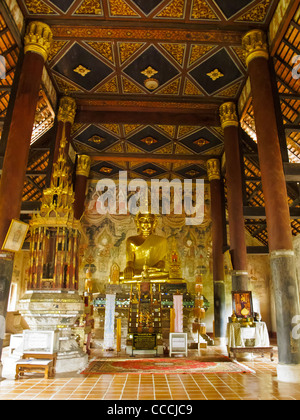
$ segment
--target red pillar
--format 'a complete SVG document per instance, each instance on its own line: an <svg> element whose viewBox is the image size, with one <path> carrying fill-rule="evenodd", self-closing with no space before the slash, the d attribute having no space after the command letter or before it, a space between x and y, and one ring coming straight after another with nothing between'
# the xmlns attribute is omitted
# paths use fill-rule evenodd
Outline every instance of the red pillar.
<svg viewBox="0 0 300 420"><path fill-rule="evenodd" d="M212 230L212 248L213 270L214 296L214 321L215 339L221 342L219 343L223 345L226 333L226 318L225 295L224 270L223 241L224 224L222 200L223 191L220 170L220 163L218 159L211 159L207 161L207 173L210 184L211 210Z"/></svg>
<svg viewBox="0 0 300 420"><path fill-rule="evenodd" d="M52 35L50 28L46 24L38 22L31 22L28 26L24 41L25 46L24 49L25 54L23 63L15 101L3 164L0 188L0 247L2 246L12 218L18 218L20 214L22 194L24 185L29 150L41 80L44 63L47 58L51 43Z"/></svg>
<svg viewBox="0 0 300 420"><path fill-rule="evenodd" d="M272 279L275 295L275 300L279 362L277 370L279 380L300 383L300 341L295 332L295 317L299 317L300 312L299 293L295 266L291 228L287 193L280 148L279 138L277 130L276 118L271 81L268 63L268 49L265 34L259 30L252 30L243 37L243 46L246 53L246 58L251 86L259 158L263 191L264 194Z"/></svg>
<svg viewBox="0 0 300 420"><path fill-rule="evenodd" d="M75 189L74 213L74 217L79 221L84 211L84 206L86 194L86 189L90 168L90 157L86 155L78 155L77 162L76 172Z"/></svg>
<svg viewBox="0 0 300 420"><path fill-rule="evenodd" d="M224 143L226 162L226 178L227 192L228 214L230 241L230 249L233 267L232 280L232 289L237 291L240 290L248 290L247 256L247 252L245 236L245 228L243 212L242 179L242 174L240 157L238 128L239 124L236 112L236 105L232 102L226 102L220 106L220 116L222 128L224 129Z"/></svg>

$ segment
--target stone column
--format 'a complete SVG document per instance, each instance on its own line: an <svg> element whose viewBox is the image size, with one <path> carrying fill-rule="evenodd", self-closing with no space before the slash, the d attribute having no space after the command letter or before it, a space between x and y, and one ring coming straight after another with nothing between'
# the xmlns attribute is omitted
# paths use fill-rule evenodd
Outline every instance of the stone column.
<svg viewBox="0 0 300 420"><path fill-rule="evenodd" d="M224 274L223 240L223 231L224 225L222 203L222 188L220 170L220 164L219 159L211 159L207 161L207 173L210 184L211 210L212 228L212 248L213 270L214 298L214 318L215 340L216 344L225 344L226 328L225 291Z"/></svg>
<svg viewBox="0 0 300 420"><path fill-rule="evenodd" d="M236 111L236 105L232 102L226 102L220 106L220 116L222 128L224 129L224 143L226 162L226 177L227 193L228 213L230 240L230 249L233 267L232 278L232 290L237 291L248 290L247 256L247 252L245 236L245 229L243 211L242 176L240 152L239 148L238 119Z"/></svg>
<svg viewBox="0 0 300 420"><path fill-rule="evenodd" d="M300 313L299 293L296 274L287 192L284 174L277 128L275 110L268 63L268 50L265 33L260 30L253 30L245 34L242 41L245 52L251 86L259 159L264 197L270 255L271 272L275 295L275 301L277 328L277 338L279 361L277 372L279 380L300 383L300 340L296 332L296 326Z"/></svg>
<svg viewBox="0 0 300 420"><path fill-rule="evenodd" d="M24 57L20 73L13 111L11 118L3 164L0 187L0 249L1 249L10 225L12 219L20 217L21 203L31 138L43 69L51 45L52 37L52 33L48 25L43 23L34 21L29 23L24 38ZM14 257L13 253L0 251L0 287L2 291L0 297L0 357L1 359L3 341L5 330L5 320L7 308L7 304L12 274ZM1 376L1 363L0 361L0 378Z"/></svg>
<svg viewBox="0 0 300 420"><path fill-rule="evenodd" d="M74 217L79 221L84 211L84 206L86 194L86 189L90 168L90 164L91 160L89 156L85 155L78 155L77 160L75 187L74 215Z"/></svg>

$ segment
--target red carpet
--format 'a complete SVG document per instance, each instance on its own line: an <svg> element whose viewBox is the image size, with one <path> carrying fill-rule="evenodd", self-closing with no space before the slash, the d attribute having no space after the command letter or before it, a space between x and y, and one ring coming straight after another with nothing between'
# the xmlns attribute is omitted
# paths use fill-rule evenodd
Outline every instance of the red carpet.
<svg viewBox="0 0 300 420"><path fill-rule="evenodd" d="M224 356L224 361L219 358L215 361L201 361L182 358L158 358L136 359L103 359L92 361L87 368L80 373L87 375L90 374L125 374L129 373L142 374L160 374L205 373L250 373L254 371L239 363L233 362Z"/></svg>

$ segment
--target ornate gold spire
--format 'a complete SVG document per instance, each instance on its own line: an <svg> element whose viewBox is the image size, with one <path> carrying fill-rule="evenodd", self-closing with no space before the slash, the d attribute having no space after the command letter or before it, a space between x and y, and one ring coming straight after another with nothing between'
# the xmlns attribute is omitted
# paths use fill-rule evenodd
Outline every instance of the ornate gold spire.
<svg viewBox="0 0 300 420"><path fill-rule="evenodd" d="M58 121L60 121L64 123L69 122L73 125L75 117L76 109L76 103L75 99L68 96L65 96L60 99L60 103L58 112L57 117Z"/></svg>
<svg viewBox="0 0 300 420"><path fill-rule="evenodd" d="M245 53L247 67L251 60L257 57L262 57L268 59L269 55L268 52L268 48L266 39L266 35L263 31L255 29L250 31L245 34L242 40L242 45L244 49Z"/></svg>
<svg viewBox="0 0 300 420"><path fill-rule="evenodd" d="M33 21L28 24L24 38L24 53L31 51L41 55L46 62L51 45L52 41L52 32L50 28L47 24L37 21Z"/></svg>
<svg viewBox="0 0 300 420"><path fill-rule="evenodd" d="M206 162L207 166L207 173L209 181L217 179L218 181L220 178L220 164L219 159L210 159Z"/></svg>
<svg viewBox="0 0 300 420"><path fill-rule="evenodd" d="M78 155L77 161L76 174L77 175L81 175L87 177L89 176L90 166L91 160L89 156L87 155Z"/></svg>
<svg viewBox="0 0 300 420"><path fill-rule="evenodd" d="M219 109L221 124L221 125L223 129L228 126L238 126L238 118L237 116L235 103L231 102L226 102L221 105Z"/></svg>
<svg viewBox="0 0 300 420"><path fill-rule="evenodd" d="M73 212L74 193L72 183L69 167L67 163L65 149L66 142L65 129L65 124L63 128L58 157L56 162L54 163L50 186L49 188L44 189L43 198L42 196L40 214L32 218L31 225L66 225L74 219Z"/></svg>

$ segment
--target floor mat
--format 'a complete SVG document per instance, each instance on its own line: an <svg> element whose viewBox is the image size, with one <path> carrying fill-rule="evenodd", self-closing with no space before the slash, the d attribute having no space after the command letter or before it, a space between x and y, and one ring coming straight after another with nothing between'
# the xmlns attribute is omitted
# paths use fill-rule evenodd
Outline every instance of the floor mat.
<svg viewBox="0 0 300 420"><path fill-rule="evenodd" d="M224 360L210 361L194 360L183 358L158 358L136 359L102 359L92 361L81 373L86 375L91 374L125 374L129 373L144 374L149 374L204 373L253 373L253 370L240 363L231 361L230 359L224 357Z"/></svg>

